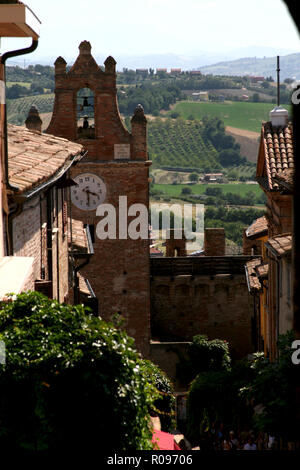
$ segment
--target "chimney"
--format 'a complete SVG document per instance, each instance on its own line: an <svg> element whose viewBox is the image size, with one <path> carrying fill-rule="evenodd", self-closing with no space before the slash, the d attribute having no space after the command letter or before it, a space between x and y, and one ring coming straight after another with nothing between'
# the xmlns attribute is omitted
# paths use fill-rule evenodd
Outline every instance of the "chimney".
<svg viewBox="0 0 300 470"><path fill-rule="evenodd" d="M225 232L224 228L205 228L204 235L204 248L205 256L225 256Z"/></svg>
<svg viewBox="0 0 300 470"><path fill-rule="evenodd" d="M39 115L38 109L37 109L35 105L32 105L29 111L28 115L26 119L25 124L27 128L28 129L37 133L41 133L42 127L42 121Z"/></svg>
<svg viewBox="0 0 300 470"><path fill-rule="evenodd" d="M288 125L288 121L289 117L288 115L288 111L280 105L272 109L269 114L270 121L273 127L284 127Z"/></svg>
<svg viewBox="0 0 300 470"><path fill-rule="evenodd" d="M182 229L176 229L172 228L174 229L168 229L166 235L166 257L187 256L186 247L186 240L184 232Z"/></svg>

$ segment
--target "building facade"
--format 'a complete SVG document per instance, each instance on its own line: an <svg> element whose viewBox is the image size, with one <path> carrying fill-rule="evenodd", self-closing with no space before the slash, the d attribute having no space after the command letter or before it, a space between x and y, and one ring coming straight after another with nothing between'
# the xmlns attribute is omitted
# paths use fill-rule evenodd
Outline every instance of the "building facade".
<svg viewBox="0 0 300 470"><path fill-rule="evenodd" d="M69 249L68 232L70 228L68 222L68 205L69 198L68 177L71 166L82 158L83 153L82 146L54 136L42 134L36 131L17 126L8 125L8 173L10 185L15 189L8 194L8 206L4 226L4 239L5 251L10 259L19 258L28 258L32 260L31 272L27 282L21 290L37 290L61 302L70 300L70 293L72 289L72 274L69 269Z"/></svg>
<svg viewBox="0 0 300 470"><path fill-rule="evenodd" d="M99 302L99 314L106 320L110 320L117 313L125 319L125 328L130 335L135 338L138 349L145 355L149 355L150 331L150 287L149 264L149 245L148 234L146 239L131 239L128 233L128 228L134 217L135 211L128 213L130 207L138 211L138 203L148 208L149 204L148 183L150 162L148 161L146 127L147 123L142 106L137 106L131 121L131 134L124 126L118 111L117 98L115 61L111 56L106 59L104 69L98 66L91 54L91 44L84 40L79 47L79 55L71 69L67 73L65 60L59 56L55 63L55 101L52 119L46 132L77 142L89 152L72 171L72 177L79 186L72 191L72 217L90 227L94 248L93 262L82 269L82 273L88 278ZM100 203L103 209L109 204L117 220L115 237L101 234L99 224L106 214L97 212Z"/></svg>
<svg viewBox="0 0 300 470"><path fill-rule="evenodd" d="M260 256L260 260L247 263L246 270L249 290L255 297L254 303L256 307L257 325L257 338L258 346L270 360L275 360L278 355L278 343L279 335L293 329L293 311L291 295L293 289L292 282L292 263L291 259L292 247L292 214L293 192L294 153L293 126L288 120L288 112L280 106L274 108L270 113L270 121L263 123L257 165L257 180L267 197L265 219L267 223L267 231L259 231L249 236L252 226L260 226L260 218L248 228L248 236L244 236L244 249L255 249Z"/></svg>

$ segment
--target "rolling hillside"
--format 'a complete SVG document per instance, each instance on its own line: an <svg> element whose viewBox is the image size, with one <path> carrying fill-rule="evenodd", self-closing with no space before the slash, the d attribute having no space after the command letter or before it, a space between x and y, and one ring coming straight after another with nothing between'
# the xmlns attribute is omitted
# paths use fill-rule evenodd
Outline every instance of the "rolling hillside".
<svg viewBox="0 0 300 470"><path fill-rule="evenodd" d="M265 76L263 77L271 76L275 78L276 74L276 56L271 57L263 57L265 58L249 57L243 58L231 61L224 61L216 63L212 65L201 67L201 72L205 74L224 75L230 75L243 76L248 75ZM300 53L295 53L282 56L280 60L281 77L282 81L286 78L293 78L300 79L299 65L300 57Z"/></svg>
<svg viewBox="0 0 300 470"><path fill-rule="evenodd" d="M225 126L229 126L254 132L260 132L262 121L267 121L269 118L269 112L274 106L274 104L268 103L259 103L226 101L221 103L215 102L203 102L199 103L187 102L180 102L173 107L173 110L168 113L168 116L175 112L185 119L189 119L192 115L194 119L201 119L205 116L215 116L224 121ZM290 106L284 105L286 109L290 110Z"/></svg>
<svg viewBox="0 0 300 470"><path fill-rule="evenodd" d="M164 166L199 168L203 168L209 164L211 168L221 168L218 159L218 152L211 142L203 138L203 127L200 122L194 121L173 120L169 119L165 120L157 119L149 122L148 129L148 142L149 156L155 166Z"/></svg>
<svg viewBox="0 0 300 470"><path fill-rule="evenodd" d="M45 113L52 112L53 108L54 100L54 94L40 94L42 95L27 96L22 98L7 100L7 118L9 123L20 125L23 125L28 113L30 107L34 104L36 105L40 113Z"/></svg>

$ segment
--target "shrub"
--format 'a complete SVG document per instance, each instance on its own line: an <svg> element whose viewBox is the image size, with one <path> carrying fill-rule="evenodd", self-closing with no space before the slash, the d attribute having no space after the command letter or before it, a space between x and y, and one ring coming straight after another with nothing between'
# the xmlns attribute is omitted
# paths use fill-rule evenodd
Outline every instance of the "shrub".
<svg viewBox="0 0 300 470"><path fill-rule="evenodd" d="M184 187L183 189L182 187L181 194L186 195L192 194L192 192L191 188L187 187Z"/></svg>
<svg viewBox="0 0 300 470"><path fill-rule="evenodd" d="M238 362L232 369L225 369L217 371L212 370L200 373L192 382L189 390L187 403L188 417L188 438L193 442L199 442L199 440L211 427L213 422L223 422L229 432L228 426L232 429L251 425L253 412L245 397L241 396L240 389L251 380L252 372L250 365L247 360Z"/></svg>
<svg viewBox="0 0 300 470"><path fill-rule="evenodd" d="M227 341L218 339L208 340L207 335L197 335L193 337L192 343L189 345L188 352L188 359L181 362L178 368L178 373L181 380L186 384L196 377L200 372L229 370L231 361L229 353L229 347Z"/></svg>
<svg viewBox="0 0 300 470"><path fill-rule="evenodd" d="M169 379L165 373L157 366L148 360L144 360L144 368L146 376L150 379L154 378L156 388L157 388L159 395L152 408L151 414L155 416L159 416L161 422L161 426L163 431L168 431L174 428L175 422L174 418L175 398L173 394L174 393L172 385Z"/></svg>
<svg viewBox="0 0 300 470"><path fill-rule="evenodd" d="M154 378L144 372L144 362L134 348L134 340L127 335L125 331L118 329L113 325L91 315L82 305L74 306L59 303L35 292L29 292L18 295L15 300L4 305L0 311L0 340L5 341L7 358L6 365L0 367L0 387L1 391L0 412L0 447L35 450L82 449L100 448L107 450L119 450L152 449L151 432L148 425L149 413L157 397Z"/></svg>

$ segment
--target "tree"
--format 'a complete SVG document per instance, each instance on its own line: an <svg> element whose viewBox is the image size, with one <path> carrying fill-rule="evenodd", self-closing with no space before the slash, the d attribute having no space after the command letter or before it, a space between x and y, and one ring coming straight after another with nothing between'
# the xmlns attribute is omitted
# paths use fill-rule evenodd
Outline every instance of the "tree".
<svg viewBox="0 0 300 470"><path fill-rule="evenodd" d="M234 428L252 424L252 416L253 412L245 397L241 395L240 391L243 386L251 381L253 374L248 361L244 360L237 363L232 367L215 370L212 368L197 375L190 385L187 404L188 412L188 438L193 442L198 444L201 439L216 421L224 423L227 427Z"/></svg>
<svg viewBox="0 0 300 470"><path fill-rule="evenodd" d="M183 187L185 188L182 188L181 193L183 195L188 195L192 194L192 192L191 188L187 187Z"/></svg>
<svg viewBox="0 0 300 470"><path fill-rule="evenodd" d="M264 357L263 353L259 353L254 356L252 367L255 374L253 380L244 387L242 391L248 399L252 401L254 405L260 405L262 409L261 413L255 416L255 424L258 429L269 433L278 438L283 438L288 441L299 440L300 436L296 410L297 406L296 388L298 379L297 366L293 364L291 359L293 351L291 347L294 337L294 333L290 331L284 335L280 335L278 341L279 357L275 362L271 363Z"/></svg>
<svg viewBox="0 0 300 470"><path fill-rule="evenodd" d="M226 150L222 150L219 154L219 160L222 166L226 167L231 166L235 166L242 162L242 159L238 151L237 151L233 149L224 149Z"/></svg>
<svg viewBox="0 0 300 470"><path fill-rule="evenodd" d="M206 195L220 197L222 194L222 189L218 187L207 187L205 191L205 193Z"/></svg>
<svg viewBox="0 0 300 470"><path fill-rule="evenodd" d="M252 97L252 101L255 102L259 102L260 100L259 93L254 93Z"/></svg>
<svg viewBox="0 0 300 470"><path fill-rule="evenodd" d="M149 413L158 397L155 385L155 378L145 371L145 364L134 348L134 340L112 323L107 323L91 315L82 305L74 306L59 303L35 292L28 292L17 296L15 300L3 305L0 314L0 340L5 341L7 356L6 364L0 367L0 387L1 391L0 412L1 429L0 438L0 447L35 450L86 449L98 448L100 443L104 451L151 449L151 432L149 428Z"/></svg>
<svg viewBox="0 0 300 470"><path fill-rule="evenodd" d="M190 173L189 176L189 181L193 183L199 182L198 181L198 174L196 173Z"/></svg>

